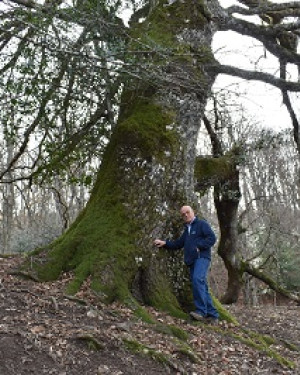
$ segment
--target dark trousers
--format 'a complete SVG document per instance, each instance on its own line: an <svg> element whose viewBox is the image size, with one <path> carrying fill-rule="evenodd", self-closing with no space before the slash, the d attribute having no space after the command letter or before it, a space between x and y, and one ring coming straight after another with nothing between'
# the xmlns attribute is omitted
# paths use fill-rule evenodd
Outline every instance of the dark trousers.
<svg viewBox="0 0 300 375"><path fill-rule="evenodd" d="M211 296L209 292L207 281L207 275L209 268L210 264L210 260L207 258L202 258L198 257L192 266L190 266L190 278L192 283L192 287L195 307L196 307L196 312L205 317L209 317L218 318L219 316L218 312L214 306L212 300Z"/></svg>

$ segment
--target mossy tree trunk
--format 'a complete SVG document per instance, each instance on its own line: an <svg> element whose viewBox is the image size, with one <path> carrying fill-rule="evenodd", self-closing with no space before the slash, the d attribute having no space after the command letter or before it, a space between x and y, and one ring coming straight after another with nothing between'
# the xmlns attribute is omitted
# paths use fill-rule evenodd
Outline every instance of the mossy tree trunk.
<svg viewBox="0 0 300 375"><path fill-rule="evenodd" d="M238 250L238 227L237 223L238 211L238 207L240 198L239 181L239 174L236 170L236 176L230 181L219 186L215 186L214 193L214 200L218 218L220 231L220 240L218 246L218 253L224 262L228 276L228 282L225 294L222 296L221 301L226 304L237 302L243 283L242 277L241 256Z"/></svg>
<svg viewBox="0 0 300 375"><path fill-rule="evenodd" d="M156 85L141 80L129 83L123 93L119 120L106 151L89 202L70 229L47 250L45 260L37 266L38 276L43 279L55 279L63 270L74 270L75 278L67 291L74 293L89 275L92 279L92 287L109 300L117 298L130 301L136 299L173 312L179 311L178 296L184 296L186 275L182 263L182 256L153 249L153 238L169 236L173 228L178 231L178 209L183 203L196 204L194 193L194 169L197 137L206 102L214 77L205 74L205 67L212 59L210 47L213 32L205 15L201 1L159 3L151 12L147 20L133 26L132 34L142 45L154 41L160 45L161 50L172 50L174 56L164 61L160 54L145 54L144 59L148 59L151 66L157 65L163 79Z"/></svg>

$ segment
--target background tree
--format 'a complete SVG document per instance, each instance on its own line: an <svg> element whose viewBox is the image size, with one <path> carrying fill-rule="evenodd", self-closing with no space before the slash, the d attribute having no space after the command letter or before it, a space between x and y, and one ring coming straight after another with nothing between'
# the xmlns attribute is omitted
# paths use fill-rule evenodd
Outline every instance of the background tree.
<svg viewBox="0 0 300 375"><path fill-rule="evenodd" d="M220 113L216 102L216 98L213 98L213 110L210 119L206 116L203 117L203 121L210 140L212 156L198 158L196 166L196 175L199 176L199 190L203 189L206 185L214 187L214 202L220 230L220 237L218 245L218 253L224 262L228 275L228 284L226 292L222 298L222 302L227 303L232 303L237 301L242 285L243 268L241 260L241 255L238 246L238 212L241 195L240 188L240 167L242 163L244 153L243 140L233 136L233 130L232 121L227 111Z"/></svg>
<svg viewBox="0 0 300 375"><path fill-rule="evenodd" d="M265 276L264 280L271 288L281 292L284 290L279 287L282 280L270 265L274 264L279 254L283 255L285 252L279 244L284 242L289 254L297 254L299 247L298 242L292 233L298 233L298 203L299 199L298 178L298 160L296 151L293 147L291 135L287 132L279 133L263 130L256 130L241 108L236 112L228 112L229 104L232 100L226 96L227 102L222 98L213 97L208 117L204 116L204 121L207 136L211 139L202 142L210 145L211 150L207 149L205 154L199 156L196 165L196 173L199 177L197 189L214 187L214 200L220 231L220 240L218 246L218 253L224 261L228 274L228 285L226 291L221 300L226 303L236 302L243 286L244 278L250 281L246 266L250 264L258 269L268 271L273 278ZM275 269L279 272L281 262L276 263ZM280 213L286 212L280 221ZM289 175L288 181L283 177ZM285 289L285 295L289 294Z"/></svg>
<svg viewBox="0 0 300 375"><path fill-rule="evenodd" d="M298 282L295 274L292 270L291 264L292 260L297 268L297 255L299 251L299 206L299 189L298 178L299 162L296 150L291 143L292 134L288 131L277 134L269 130L261 135L253 134L253 140L257 145L250 154L242 178L241 188L246 197L246 205L240 214L240 226L244 229L241 238L243 244L249 243L245 246L241 246L247 251L247 256L256 267L267 271L278 283L295 291L299 290ZM263 148L261 140L262 136L264 140ZM289 272L285 272L289 267Z"/></svg>

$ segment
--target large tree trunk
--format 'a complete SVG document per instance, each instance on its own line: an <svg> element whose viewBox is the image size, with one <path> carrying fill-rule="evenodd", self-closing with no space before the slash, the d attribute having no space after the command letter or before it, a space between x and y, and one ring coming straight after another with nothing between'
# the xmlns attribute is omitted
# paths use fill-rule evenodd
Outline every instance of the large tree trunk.
<svg viewBox="0 0 300 375"><path fill-rule="evenodd" d="M89 202L70 229L46 251L46 261L37 267L39 277L43 279L56 279L62 270L74 270L75 278L69 287L69 292L75 292L84 280L91 274L93 288L110 300L117 298L133 301L132 296L145 302L170 311L179 311L178 297L185 295L182 291L187 280L182 264L182 257L164 250L160 251L153 248L153 238L171 235L170 228L178 231L178 209L183 203L195 205L194 186L194 170L197 137L207 97L214 79L204 73L204 64L211 60L210 46L212 33L200 2L189 1L184 3L177 1L171 5L158 4L146 21L137 25L132 33L140 42L154 40L167 49L172 49L175 55L164 62L161 72L165 80L157 86L146 83L131 82L123 94L119 121L105 153ZM161 56L149 57L151 64L162 63ZM192 85L197 95L188 90ZM180 58L176 57L176 51L181 54Z"/></svg>

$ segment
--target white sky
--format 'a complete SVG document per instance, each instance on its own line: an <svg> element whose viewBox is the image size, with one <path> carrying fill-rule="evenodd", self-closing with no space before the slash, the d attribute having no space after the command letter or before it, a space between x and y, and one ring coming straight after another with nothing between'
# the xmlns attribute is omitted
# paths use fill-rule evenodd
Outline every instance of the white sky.
<svg viewBox="0 0 300 375"><path fill-rule="evenodd" d="M219 75L214 85L214 90L226 89L235 92L240 92L240 101L246 109L254 117L265 127L271 127L277 129L283 129L291 126L290 118L285 107L282 103L281 93L278 89L266 84L255 81L246 81L235 77L224 75ZM247 68L253 70L255 66L248 61L246 65L244 56L248 55L250 60L255 58L255 52L253 48L249 55L249 44L239 36L231 32L220 32L215 35L213 46L214 50L216 50L223 46L227 46L222 53L216 53L217 59L224 64ZM274 65L274 59L266 57L264 65L269 64L269 67L275 67L272 69L275 73L278 67ZM256 56L262 55L263 51L258 47ZM234 50L237 48L240 50L230 53L227 51Z"/></svg>
<svg viewBox="0 0 300 375"><path fill-rule="evenodd" d="M236 89L241 91L240 99L248 112L264 127L276 129L291 128L291 120L285 107L282 103L281 95L279 90L268 85L254 81L250 82L237 78L223 75L219 75L213 87L217 90L223 88ZM222 63L235 66L242 68L254 70L256 68L272 74L277 73L279 67L276 59L264 50L260 43L251 38L243 36L231 31L225 32L217 32L214 38L213 46L217 59ZM222 6L227 7L238 3L233 0L219 0ZM292 94L293 103L300 103L300 98L299 94ZM294 68L290 69L294 80L296 76ZM289 0L273 0L273 2L286 2ZM300 114L300 104L297 104L298 111ZM238 83L238 87L234 86Z"/></svg>

